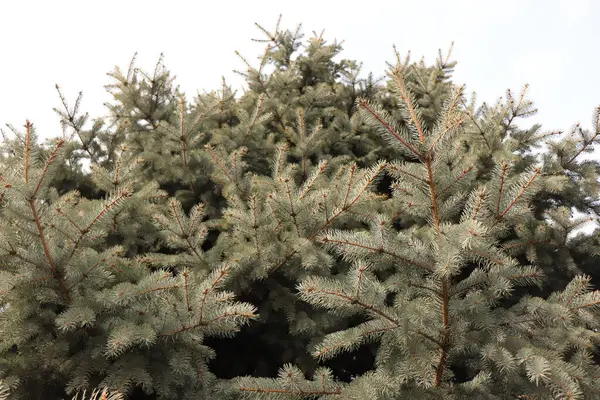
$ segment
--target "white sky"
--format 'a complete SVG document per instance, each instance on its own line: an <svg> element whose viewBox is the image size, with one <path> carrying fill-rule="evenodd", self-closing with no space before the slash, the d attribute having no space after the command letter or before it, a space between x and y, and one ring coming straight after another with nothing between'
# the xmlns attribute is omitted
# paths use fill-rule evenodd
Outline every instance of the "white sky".
<svg viewBox="0 0 600 400"><path fill-rule="evenodd" d="M371 71L378 77L385 72L385 61L393 61L393 43L403 55L410 49L415 60L424 55L427 61L434 61L439 48L447 50L451 41L455 42L453 58L458 61L454 81L467 84L467 92L476 90L479 100L493 102L509 88L518 92L524 83L530 83L530 96L541 112L527 123L539 122L548 130L567 129L579 120L589 129L592 109L600 103L600 2L592 0L548 0L542 1L508 0L494 1L462 0L334 2L306 0L294 2L274 1L122 1L107 0L94 2L59 0L50 1L0 0L0 74L2 81L0 99L0 126L9 123L20 127L27 117L35 124L40 137L52 137L62 134L58 118L51 109L60 105L54 85L59 83L68 100L74 101L79 91L83 91L82 109L95 117L104 113L103 103L109 99L102 85L112 82L106 74L117 64L125 70L134 52L139 51L138 66L151 71L160 53L164 52L167 66L176 76L181 88L191 96L199 91L218 88L223 75L238 89L242 80L231 71L245 67L233 52L237 49L252 62L264 47L249 40L260 36L254 22L273 28L278 15L283 14L282 26L291 29L302 22L306 34L324 29L326 38L345 40L343 57L363 61L365 73Z"/></svg>

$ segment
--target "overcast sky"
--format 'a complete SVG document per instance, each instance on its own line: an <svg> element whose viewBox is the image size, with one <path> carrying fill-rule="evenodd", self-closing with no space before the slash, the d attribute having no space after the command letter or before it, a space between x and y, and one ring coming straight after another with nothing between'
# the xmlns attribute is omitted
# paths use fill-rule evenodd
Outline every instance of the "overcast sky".
<svg viewBox="0 0 600 400"><path fill-rule="evenodd" d="M454 59L458 61L454 81L466 85L468 92L476 91L480 101L495 101L508 88L517 91L526 83L530 83L530 95L541 112L527 123L539 122L548 130L567 129L579 120L589 129L593 108L600 103L600 2L592 0L554 0L536 1L518 0L484 1L473 0L367 1L216 1L76 1L56 0L50 1L0 0L1 85L0 123L22 126L26 117L35 124L40 137L53 137L61 134L58 118L51 109L60 105L54 86L57 82L72 102L81 90L84 95L82 108L95 117L104 113L103 102L109 99L102 85L112 82L106 74L117 64L125 70L134 52L139 52L138 66L150 70L162 51L165 55L166 64L176 76L182 90L191 96L200 90L217 88L223 75L238 89L242 81L231 70L244 67L233 51L237 50L253 61L264 46L252 43L250 39L260 36L254 22L273 28L279 14L283 14L282 26L291 29L302 22L306 34L324 29L326 38L345 40L343 57L363 61L365 71L380 76L385 72L385 62L393 60L392 44L403 54L410 49L415 59L425 55L426 61L434 61L439 48L446 50L454 40Z"/></svg>

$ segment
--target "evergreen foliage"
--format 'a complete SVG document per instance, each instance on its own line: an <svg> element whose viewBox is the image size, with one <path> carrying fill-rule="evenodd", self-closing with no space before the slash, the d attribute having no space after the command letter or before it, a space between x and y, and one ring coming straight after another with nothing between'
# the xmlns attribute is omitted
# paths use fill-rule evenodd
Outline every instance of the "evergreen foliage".
<svg viewBox="0 0 600 400"><path fill-rule="evenodd" d="M72 108L58 86L64 137L40 144L32 122L6 136L1 151L0 262L0 378L6 394L16 399L62 399L102 388L134 398L187 399L569 399L600 398L600 296L596 263L600 235L576 233L581 226L598 218L598 162L582 159L600 140L600 106L594 112L591 131L578 124L569 132L543 132L538 124L523 130L516 122L537 112L524 89L517 95L510 91L494 105L479 104L450 79L455 63L441 53L432 67L397 54L384 79L362 78L359 62L340 58L342 44L327 42L321 33L304 40L301 30L284 30L278 22L274 32L260 27L266 48L256 65L242 57L247 90L239 96L223 81L222 89L187 99L160 58L152 74L136 68L134 58L126 73L117 67L110 74L110 118L91 120L79 110L81 94Z"/></svg>

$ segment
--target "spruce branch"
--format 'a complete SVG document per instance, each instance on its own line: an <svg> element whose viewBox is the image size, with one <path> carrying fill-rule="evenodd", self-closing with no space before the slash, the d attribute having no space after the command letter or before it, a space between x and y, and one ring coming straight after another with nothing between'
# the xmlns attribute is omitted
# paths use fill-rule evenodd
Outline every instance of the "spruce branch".
<svg viewBox="0 0 600 400"><path fill-rule="evenodd" d="M450 347L449 304L449 284L447 276L440 279L442 329L440 333L440 337L441 349L439 359L435 370L434 387L440 386ZM419 140L421 144L425 144L425 133L421 123L420 112L418 108L414 103L411 93L407 90L404 79L401 75L402 71L398 66L392 72L392 77L410 117L411 122L416 128ZM429 192L432 222L435 234L439 236L440 232L440 220L438 208L438 193L437 195L432 164L432 154L428 152L424 155L419 155L419 159L424 163L427 171L427 183L429 187Z"/></svg>
<svg viewBox="0 0 600 400"><path fill-rule="evenodd" d="M583 309L588 308L600 309L600 291L593 291L595 292L590 292L583 296L580 296L584 298L578 306L571 307L570 310L574 311Z"/></svg>
<svg viewBox="0 0 600 400"><path fill-rule="evenodd" d="M504 122L504 130L502 134L503 139L512 127L512 123L516 118L523 117L528 117L537 114L537 109L533 108L533 105L531 101L525 99L525 98L529 85L525 83L520 93L517 103L515 105L515 100L511 90L507 88L506 94L507 100L506 111L503 119L508 119L508 121Z"/></svg>
<svg viewBox="0 0 600 400"><path fill-rule="evenodd" d="M523 184L513 199L503 211L497 216L501 219L505 217L507 213L511 210L518 200L524 195L527 190L532 184L541 171L541 168L535 167L531 175L527 181Z"/></svg>
<svg viewBox="0 0 600 400"><path fill-rule="evenodd" d="M325 170L327 166L327 160L321 160L318 165L311 175L309 175L301 187L298 192L298 197L301 201L309 193L317 181Z"/></svg>
<svg viewBox="0 0 600 400"><path fill-rule="evenodd" d="M64 218L80 233L82 233L84 229L79 226L71 217L65 214L61 208L62 207L55 207L54 210L57 214ZM71 240L70 235L69 235L63 232L60 233L62 233Z"/></svg>
<svg viewBox="0 0 600 400"><path fill-rule="evenodd" d="M116 247L108 250L101 255L103 256L97 258L96 262L92 264L82 273L79 281L75 282L69 286L69 290L73 290L74 288L78 286L94 271L102 265L105 264L112 269L116 269L116 258L122 255L123 248L119 246Z"/></svg>
<svg viewBox="0 0 600 400"><path fill-rule="evenodd" d="M262 394L269 394L288 395L306 397L323 396L340 395L341 391L340 389L332 391L322 390L319 389L315 390L289 389L268 389L261 387L254 387L244 386L239 388L240 391L245 392L255 393Z"/></svg>
<svg viewBox="0 0 600 400"><path fill-rule="evenodd" d="M46 177L50 168L57 157L59 152L65 143L65 141L61 139L57 139L54 147L51 151L49 156L46 161L42 170L37 184L31 196L32 199L35 200L40 189L41 189L43 181Z"/></svg>
<svg viewBox="0 0 600 400"><path fill-rule="evenodd" d="M496 205L496 215L499 217L501 214L500 210L500 206L503 194L505 181L506 181L506 177L509 167L508 163L504 162L500 165L498 174L499 178L498 193Z"/></svg>
<svg viewBox="0 0 600 400"><path fill-rule="evenodd" d="M212 274L211 279L207 279L210 283L210 285L204 288L201 292L201 303L199 313L199 318L202 323L203 318L204 308L207 300L207 296L213 292L217 286L219 286L228 272L229 272L229 266L223 266L217 270Z"/></svg>
<svg viewBox="0 0 600 400"><path fill-rule="evenodd" d="M387 164L386 168L393 176L397 178L402 177L409 177L420 183L427 184L427 181L425 177L420 177L417 173L409 171L408 168L415 169L420 173L425 174L425 169L420 165L412 165L395 161Z"/></svg>
<svg viewBox="0 0 600 400"><path fill-rule="evenodd" d="M423 156L415 147L399 134L392 124L387 115L382 113L383 110L371 106L368 101L358 97L356 101L359 108L359 110L364 110L365 116L374 120L379 124L394 138L399 142L417 159L423 161Z"/></svg>
<svg viewBox="0 0 600 400"><path fill-rule="evenodd" d="M441 294L441 312L442 326L440 342L442 344L438 363L435 371L434 386L437 387L441 384L450 346L449 305L449 295L450 285L447 277L440 278ZM440 221L438 211L437 197L431 161L431 155L426 155L425 160L428 176L428 181L430 189L430 194L431 208L435 234L439 236L440 232Z"/></svg>
<svg viewBox="0 0 600 400"><path fill-rule="evenodd" d="M46 238L44 229L37 211L34 199L32 197L29 202L34 221L36 227L38 232L38 236L41 242L44 254L48 263L52 276L56 279L59 285L61 293L67 304L71 304L71 298L66 285L64 279L62 275L58 270L50 251L50 249Z"/></svg>
<svg viewBox="0 0 600 400"><path fill-rule="evenodd" d="M383 247L374 247L361 243L335 238L339 235L331 235L335 232L325 232L318 240L323 243L330 246L347 246L362 249L374 254L385 254L397 259L406 264L414 266L426 272L431 273L432 271L431 267L412 259L410 259L394 252L393 250L389 250Z"/></svg>
<svg viewBox="0 0 600 400"><path fill-rule="evenodd" d="M62 118L62 125L69 125L74 130L81 144L82 149L87 153L91 160L95 159L91 152L90 145L95 138L91 135L86 141L83 135L82 128L88 116L87 113L76 119L82 99L83 93L79 91L79 93L72 110L69 110L69 107L65 97L62 92L59 85L57 83L55 86L64 109L64 113L56 108L52 109Z"/></svg>
<svg viewBox="0 0 600 400"><path fill-rule="evenodd" d="M477 129L477 131L481 137L484 141L488 150L491 152L492 148L489 141L487 135L486 137L486 132L481 126L477 120L475 115L473 114L480 114L479 110L477 113L473 112L466 112L465 114ZM464 99L461 99L461 103L467 110L471 110L474 106L474 105L470 107L466 105ZM473 98L473 102L475 101Z"/></svg>
<svg viewBox="0 0 600 400"><path fill-rule="evenodd" d="M256 312L256 308L252 304L245 303L231 302L233 294L228 292L221 293L216 290L223 285L226 278L230 273L231 266L223 264L215 270L199 284L195 291L197 298L192 302L197 303L197 307L189 306L192 311L196 310L193 314L189 323L181 324L179 328L168 330L158 334L159 337L166 337L175 336L182 333L200 328L204 328L206 335L214 334L218 335L230 333L235 331L239 325L242 325L257 317Z"/></svg>
<svg viewBox="0 0 600 400"><path fill-rule="evenodd" d="M285 184L285 189L287 197L289 204L289 216L292 218L294 227L299 238L301 235L300 228L298 223L296 210L294 208L294 201L292 197L292 193L290 187L290 180L286 178L287 179L283 179L283 183Z"/></svg>
<svg viewBox="0 0 600 400"><path fill-rule="evenodd" d="M446 136L450 132L460 126L464 123L464 119L460 118L457 118L444 127L444 128L432 141L429 147L426 151L426 154L431 153Z"/></svg>
<svg viewBox="0 0 600 400"><path fill-rule="evenodd" d="M470 247L467 251L480 257L490 261L495 264L502 265L506 264L505 263L504 261L500 259L495 257L492 253L488 253L483 251L471 248Z"/></svg>
<svg viewBox="0 0 600 400"><path fill-rule="evenodd" d="M39 191L51 165L57 156L59 151L64 144L64 140L57 139L55 145L46 161L34 190L28 200L29 205L35 226L37 230L37 235L41 243L45 257L48 263L51 274L56 280L59 286L61 294L67 304L71 304L71 298L66 285L64 278L58 269L52 256L42 223L36 205L37 196ZM26 143L24 151L25 155L25 170L27 171L25 175L25 180L28 181L28 169L30 149L30 134L31 124L27 120L26 127Z"/></svg>
<svg viewBox="0 0 600 400"><path fill-rule="evenodd" d="M123 145L120 149L122 151L120 151L115 159L114 166L114 170L113 174L112 185L113 185L115 189L120 183L119 176L125 151L127 151L127 146Z"/></svg>
<svg viewBox="0 0 600 400"><path fill-rule="evenodd" d="M137 296L143 296L156 292L163 291L167 291L173 289L181 288L182 286L179 284L170 284L172 285L159 286L150 288L135 292L134 295Z"/></svg>
<svg viewBox="0 0 600 400"><path fill-rule="evenodd" d="M274 161L271 169L273 178L278 178L285 173L286 159L287 151L289 148L289 144L285 143L278 146L276 150Z"/></svg>
<svg viewBox="0 0 600 400"><path fill-rule="evenodd" d="M581 154L586 151L587 148L594 143L600 134L600 105L594 109L594 112L592 121L594 133L591 138L584 138L583 144L577 152L568 160L566 164L570 164Z"/></svg>
<svg viewBox="0 0 600 400"><path fill-rule="evenodd" d="M435 368L435 376L433 384L436 388L442 383L442 379L448 356L451 344L450 341L449 312L449 308L448 304L449 300L449 284L446 278L443 278L441 284L441 304L442 324L441 337L439 340L441 344L441 348L438 362Z"/></svg>
<svg viewBox="0 0 600 400"><path fill-rule="evenodd" d="M79 392L71 399L73 400L125 400L125 397L120 392L116 391L112 391L105 388L101 390L99 389L94 389L87 398L87 391Z"/></svg>
<svg viewBox="0 0 600 400"><path fill-rule="evenodd" d="M29 177L29 172L30 154L31 146L30 137L32 125L29 121L30 120L26 120L26 124L25 125L26 131L24 155L24 179L25 183L28 183Z"/></svg>
<svg viewBox="0 0 600 400"><path fill-rule="evenodd" d="M374 318L343 333L337 332L327 335L313 352L314 356L321 359L333 357L341 350L349 351L356 348L361 342L370 338L373 339L393 330L403 327L403 322L393 315L392 310L362 298L375 295L379 297L386 295L379 293L372 293L374 287L366 281L362 283L365 265L357 265L355 269L357 281L350 285L342 285L331 280L315 277L311 277L304 280L298 285L298 290L302 299L316 306L328 308L336 313L351 314L363 312ZM441 348L442 343L428 334L420 330L416 330L415 333ZM357 288L364 285L366 290L363 295Z"/></svg>
<svg viewBox="0 0 600 400"><path fill-rule="evenodd" d="M184 162L184 166L187 167L188 163L187 144L187 140L185 136L185 127L184 123L185 111L185 100L182 98L180 98L179 103L179 116L180 134L179 139L181 143L181 148Z"/></svg>
<svg viewBox="0 0 600 400"><path fill-rule="evenodd" d="M79 235L75 240L71 240L73 244L70 251L65 260L66 264L72 259L76 252L80 247L86 237L92 230L92 228L116 209L120 207L124 200L132 196L130 189L124 189L116 193L116 194L112 199L108 198L97 213L85 227L79 230Z"/></svg>
<svg viewBox="0 0 600 400"><path fill-rule="evenodd" d="M480 214L485 214L485 209L484 205L488 197L488 192L484 187L472 192L465 208L461 217L461 222L464 222L468 220L475 221L483 216Z"/></svg>
<svg viewBox="0 0 600 400"><path fill-rule="evenodd" d="M169 217L161 214L154 214L154 223L162 230L171 233L167 236L172 242L174 247L184 247L196 257L205 266L206 261L197 249L199 242L205 238L207 231L207 227L201 221L204 215L202 206L199 202L191 211L189 217L186 216L180 202L174 199L170 199L168 203ZM195 238L194 242L191 240Z"/></svg>
<svg viewBox="0 0 600 400"><path fill-rule="evenodd" d="M352 185L352 180L354 176L354 174L356 170L356 164L352 164L349 169L348 182L346 185L346 187L344 199L342 203L342 208L346 207L348 200L348 199Z"/></svg>
<svg viewBox="0 0 600 400"><path fill-rule="evenodd" d="M280 370L277 378L264 378L242 377L236 378L232 386L245 399L276 399L291 398L310 399L342 395L343 386L334 381L331 370L324 368L318 368L310 381L306 379L301 371L296 367L286 363Z"/></svg>
<svg viewBox="0 0 600 400"><path fill-rule="evenodd" d="M9 257L14 257L36 267L40 267L43 266L39 263L21 254L19 254L18 249L16 249L14 245L10 243L7 244L10 248L7 253Z"/></svg>
<svg viewBox="0 0 600 400"><path fill-rule="evenodd" d="M315 229L311 235L307 239L312 242L320 233L331 225L336 219L342 215L357 203L370 187L386 165L384 162L380 162L372 168L367 169L363 175L361 180L358 181L355 187L355 193L353 198L349 200L350 194L350 187L352 184L350 177L354 175L353 169L349 175L349 179L347 183L346 193L342 204L332 211L332 215L328 216L322 224ZM270 270L271 274L275 272L289 261L293 256L297 254L298 250L296 249L286 255L275 267Z"/></svg>
<svg viewBox="0 0 600 400"><path fill-rule="evenodd" d="M269 92L268 83L263 80L263 75L262 71L267 64L272 49L280 46L277 40L279 22L278 22L275 35L274 36L261 26L257 24L255 25L269 38L263 42L269 42L271 42L267 44L260 61L258 69L253 68L247 60L237 51L234 53L239 56L248 68L249 74L242 73L236 70L235 72L243 76L247 79L251 78L255 78L262 92L259 95L265 95L269 100L273 100ZM286 126L282 115L277 107L274 107L273 110L276 120L279 125L281 132L286 133ZM262 42L261 40L253 39L255 41ZM288 102L286 109L291 105Z"/></svg>
<svg viewBox="0 0 600 400"><path fill-rule="evenodd" d="M425 160L428 178L429 192L431 204L431 209L433 222L433 226L436 233L439 234L439 230L440 220L438 210L438 205L437 201L438 195L436 192L436 187L434 179L432 165L432 161L431 156L428 155Z"/></svg>
<svg viewBox="0 0 600 400"><path fill-rule="evenodd" d="M256 315L253 309L248 307L236 307L232 306L214 316L213 318L205 320L200 319L199 321L190 325L183 325L178 329L161 333L157 336L162 337L166 337L173 336L192 330L203 327L209 327L212 325L216 325L220 323L231 321L239 321L237 320L246 321L256 318Z"/></svg>
<svg viewBox="0 0 600 400"><path fill-rule="evenodd" d="M98 213L94 217L81 232L83 236L84 235L91 231L92 228L100 221L107 216L122 204L124 200L132 196L132 192L129 188L125 188L118 191L112 198L107 199L105 203Z"/></svg>
<svg viewBox="0 0 600 400"><path fill-rule="evenodd" d="M264 93L261 93L258 97L256 106L249 125L248 126L246 131L246 135L250 134L254 126L262 111L262 108L264 100Z"/></svg>
<svg viewBox="0 0 600 400"><path fill-rule="evenodd" d="M364 342L378 338L390 331L398 329L399 324L395 323L387 326L379 320L371 320L356 327L348 329L345 333L348 339L336 334L326 336L323 340L312 353L313 357L323 361L333 357L343 351L349 352L355 350ZM432 337L433 343L438 343Z"/></svg>
<svg viewBox="0 0 600 400"><path fill-rule="evenodd" d="M425 144L425 133L421 123L420 112L418 108L414 103L414 102L411 98L412 94L407 90L404 79L401 75L403 70L398 67L393 69L391 74L396 84L396 88L399 90L400 96L404 104L408 111L411 121L414 125L417 131L418 137L421 144Z"/></svg>
<svg viewBox="0 0 600 400"><path fill-rule="evenodd" d="M540 244L549 244L552 242L549 240L543 241L532 239L527 240L515 242L502 245L503 249L508 250L509 250L516 247L523 247Z"/></svg>
<svg viewBox="0 0 600 400"><path fill-rule="evenodd" d="M227 159L229 165L224 165L220 160L219 155L215 153L215 149L210 145L208 144L203 147L209 154L215 164L227 179L225 181L219 177L215 177L218 181L232 184L234 188L238 190L243 198L246 198L248 194L247 191L248 189L241 184L240 180L244 172L245 164L243 157L247 154L248 150L246 147L240 147L232 152Z"/></svg>
<svg viewBox="0 0 600 400"><path fill-rule="evenodd" d="M183 271L181 274L184 281L184 290L186 306L187 311L190 312L191 310L189 299L188 284L188 277L189 275L187 271Z"/></svg>
<svg viewBox="0 0 600 400"><path fill-rule="evenodd" d="M442 190L440 191L438 196L442 195L452 188L455 184L461 180L473 169L473 165L470 166L465 168L464 168L460 174L455 178L453 182L448 185Z"/></svg>

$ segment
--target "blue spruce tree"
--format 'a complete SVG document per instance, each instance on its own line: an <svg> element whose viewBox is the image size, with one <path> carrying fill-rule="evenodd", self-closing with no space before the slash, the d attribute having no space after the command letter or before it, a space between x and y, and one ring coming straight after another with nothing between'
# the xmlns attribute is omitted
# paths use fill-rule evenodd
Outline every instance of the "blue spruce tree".
<svg viewBox="0 0 600 400"><path fill-rule="evenodd" d="M343 47L317 33L305 40L300 30L282 30L279 20L273 32L260 26L266 48L256 66L241 56L247 90L239 95L223 81L222 89L187 99L160 58L152 74L135 68L135 56L126 73L117 68L111 73L109 117L92 121L79 111L80 95L72 108L58 86L63 137L39 144L32 122L4 137L0 161L0 303L0 395L17 399L68 398L76 396L177 399L546 399L600 398L599 322L600 298L596 260L600 243L597 231L586 235L577 229L598 218L598 163L581 157L594 149L600 134L600 107L594 111L591 130L577 124L570 132L543 132L538 124L523 130L516 123L536 112L524 89L518 96L510 91L494 105L479 105L451 80L455 63L441 53L432 66L398 55L384 78L362 77L359 62L339 58Z"/></svg>

